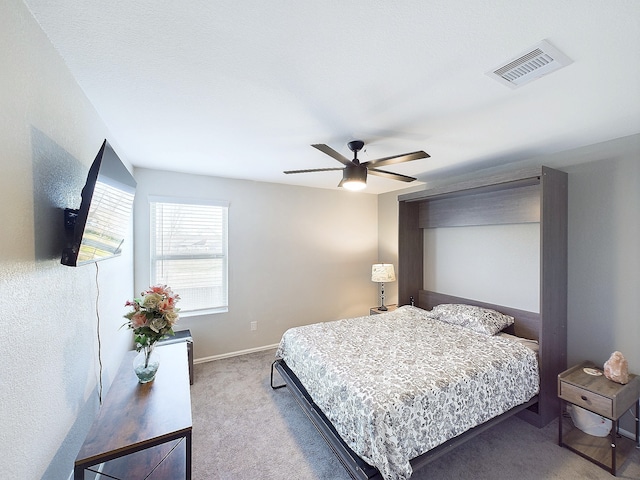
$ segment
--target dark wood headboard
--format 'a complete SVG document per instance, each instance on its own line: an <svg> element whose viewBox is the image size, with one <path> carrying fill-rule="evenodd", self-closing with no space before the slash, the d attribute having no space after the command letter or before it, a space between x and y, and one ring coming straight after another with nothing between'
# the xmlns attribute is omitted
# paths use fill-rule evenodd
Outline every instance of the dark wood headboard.
<svg viewBox="0 0 640 480"><path fill-rule="evenodd" d="M463 304L474 305L495 310L501 313L508 315L513 316L515 320L513 325L504 331L518 336L524 338L540 341L540 331L541 319L539 313L531 312L504 306L479 301L425 290L419 290L417 306L426 310L430 310L435 306L441 304Z"/></svg>

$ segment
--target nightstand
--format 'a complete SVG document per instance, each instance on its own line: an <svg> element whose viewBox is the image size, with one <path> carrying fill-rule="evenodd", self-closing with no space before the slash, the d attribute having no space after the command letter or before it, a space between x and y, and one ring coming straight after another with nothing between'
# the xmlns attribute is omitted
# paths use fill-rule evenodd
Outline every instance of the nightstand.
<svg viewBox="0 0 640 480"><path fill-rule="evenodd" d="M379 307L371 307L370 310L370 315L380 314L383 313L387 313L395 310L399 307L398 306L397 304L394 304L390 305L384 305L387 307L387 311L385 311L379 310Z"/></svg>
<svg viewBox="0 0 640 480"><path fill-rule="evenodd" d="M617 467L622 465L628 456L639 443L640 377L629 373L629 382L625 385L614 382L601 375L597 376L586 373L584 369L595 369L602 373L602 369L591 362L584 362L558 374L558 396L560 400L559 445L569 449L616 475ZM575 427L563 416L567 402L609 419L613 421L610 435L603 437L592 436ZM635 404L635 442L618 434L618 421L622 415L634 406Z"/></svg>

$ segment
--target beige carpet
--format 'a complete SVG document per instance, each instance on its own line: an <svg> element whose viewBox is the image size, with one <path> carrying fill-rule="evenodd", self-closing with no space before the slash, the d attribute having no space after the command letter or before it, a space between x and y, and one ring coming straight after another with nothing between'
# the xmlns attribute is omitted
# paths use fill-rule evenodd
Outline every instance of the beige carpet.
<svg viewBox="0 0 640 480"><path fill-rule="evenodd" d="M320 435L303 413L287 389L272 390L269 385L270 365L273 360L274 350L195 365L195 384L191 387L193 420L193 480L303 479L318 480L349 480L349 476ZM469 441L444 458L440 458L412 476L412 480L454 480L458 479L493 480L578 480L609 480L615 477L594 464L557 445L557 423L538 429L516 418L512 418ZM636 449L633 455L618 472L618 479L640 479L640 450Z"/></svg>

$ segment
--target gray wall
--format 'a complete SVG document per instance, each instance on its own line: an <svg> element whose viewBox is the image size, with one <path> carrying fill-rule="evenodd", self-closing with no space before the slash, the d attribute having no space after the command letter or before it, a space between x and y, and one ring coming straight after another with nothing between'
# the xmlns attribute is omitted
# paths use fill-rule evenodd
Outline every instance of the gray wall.
<svg viewBox="0 0 640 480"><path fill-rule="evenodd" d="M136 268L135 278L136 290L141 291L149 285L149 218L148 195L156 195L223 200L229 202L229 312L191 317L181 316L177 329L189 328L194 338L195 357L200 360L220 357L276 344L286 329L294 326L368 314L369 308L377 303L376 285L370 281L371 264L378 262L377 213L377 196L350 192L308 188L140 169L135 169L138 186L135 207ZM257 321L258 330L250 331L251 321Z"/></svg>
<svg viewBox="0 0 640 480"><path fill-rule="evenodd" d="M75 457L98 408L98 387L100 375L97 341L98 315L102 342L103 384L105 393L125 351L130 348L131 334L118 330L123 321L123 303L133 292L133 266L131 240L125 245L122 257L100 263L98 272L95 265L72 268L60 265L62 242L62 208L79 206L81 190L89 167L108 131L21 0L7 0L0 3L0 147L0 196L2 207L0 237L0 297L2 301L2 327L0 333L0 411L4 412L0 434L0 476L9 479L66 479L71 471Z"/></svg>
<svg viewBox="0 0 640 480"><path fill-rule="evenodd" d="M637 150L626 156L613 151L600 160L565 168L569 175L569 254L568 299L568 334L569 344L568 357L570 364L589 359L601 365L615 349L621 351L627 358L631 372L640 373L640 140Z"/></svg>

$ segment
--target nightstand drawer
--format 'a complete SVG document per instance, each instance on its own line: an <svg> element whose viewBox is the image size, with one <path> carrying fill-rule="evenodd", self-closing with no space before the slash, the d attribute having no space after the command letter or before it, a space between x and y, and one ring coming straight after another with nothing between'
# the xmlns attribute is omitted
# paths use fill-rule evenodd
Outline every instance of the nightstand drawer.
<svg viewBox="0 0 640 480"><path fill-rule="evenodd" d="M560 388L559 397L571 403L606 417L611 418L613 414L613 403L612 399L597 394L576 386L564 382L560 382Z"/></svg>

